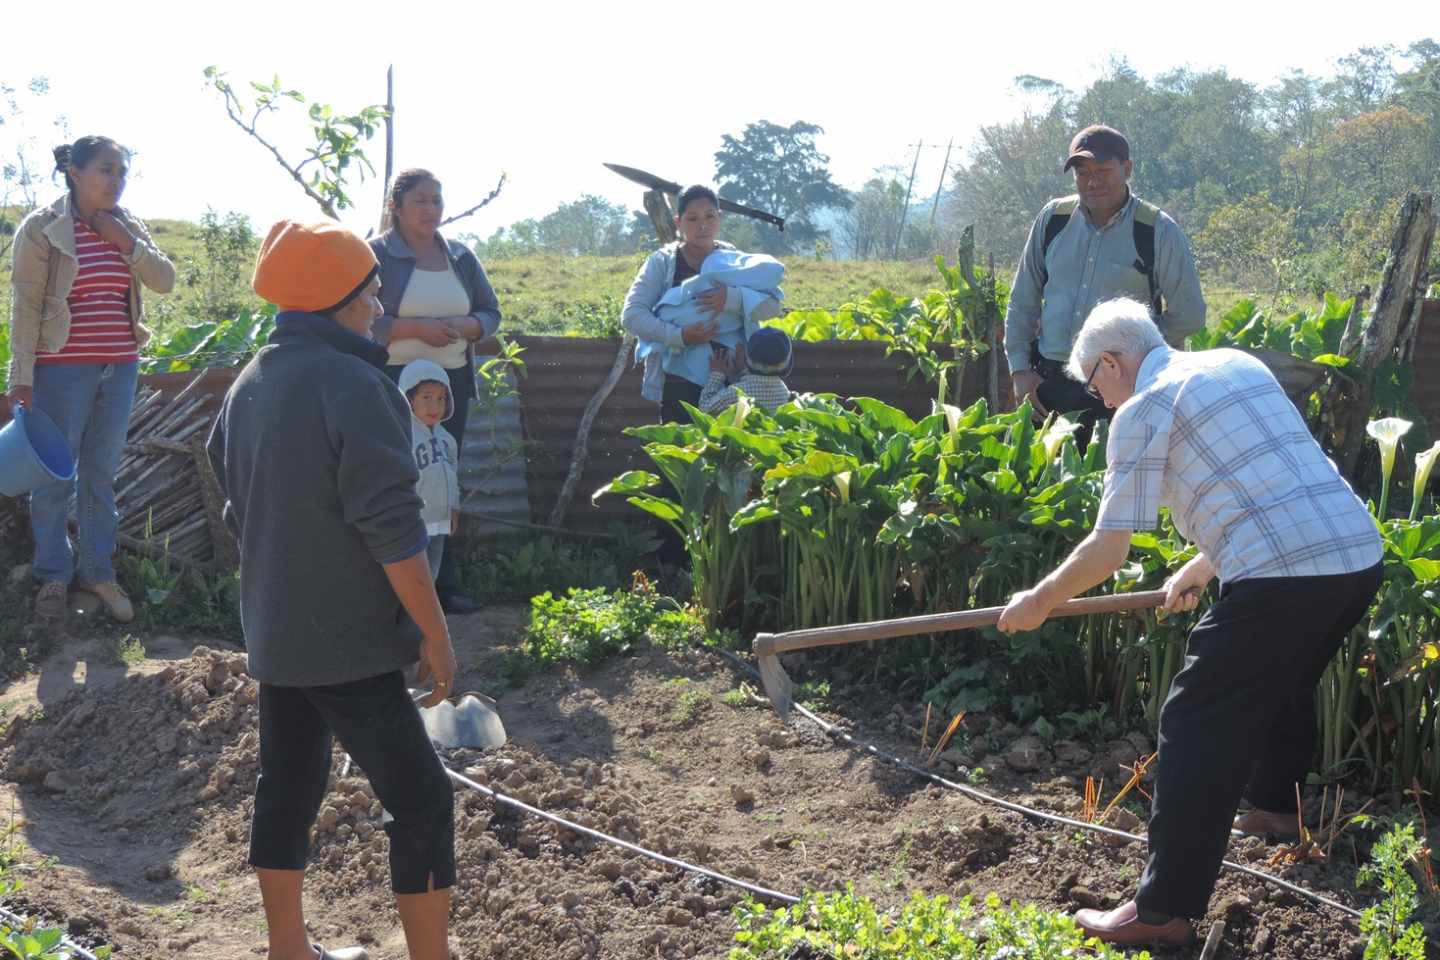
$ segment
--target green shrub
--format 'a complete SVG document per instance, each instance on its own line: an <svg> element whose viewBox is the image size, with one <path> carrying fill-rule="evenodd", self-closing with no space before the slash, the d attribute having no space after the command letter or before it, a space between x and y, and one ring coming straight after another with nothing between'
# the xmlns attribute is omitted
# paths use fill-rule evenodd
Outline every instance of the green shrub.
<svg viewBox="0 0 1440 960"><path fill-rule="evenodd" d="M641 574L636 576L636 586L629 591L571 588L559 598L548 591L532 599L531 620L523 633L522 648L527 658L540 666L570 663L587 667L616 654L626 654L645 641L667 646L701 641L705 635L700 615L655 592Z"/></svg>
<svg viewBox="0 0 1440 960"><path fill-rule="evenodd" d="M1086 937L1068 916L1014 903L1006 906L994 894L987 898L983 911L976 912L968 897L954 904L947 896L927 897L917 891L896 917L893 911L882 913L870 899L854 895L853 886L842 894L809 893L799 904L771 911L749 898L734 911L738 929L728 960L782 960L793 957L809 957L815 960L951 960L1076 960L1080 958L1120 960L1126 953ZM1147 960L1149 953L1131 954L1132 960Z"/></svg>

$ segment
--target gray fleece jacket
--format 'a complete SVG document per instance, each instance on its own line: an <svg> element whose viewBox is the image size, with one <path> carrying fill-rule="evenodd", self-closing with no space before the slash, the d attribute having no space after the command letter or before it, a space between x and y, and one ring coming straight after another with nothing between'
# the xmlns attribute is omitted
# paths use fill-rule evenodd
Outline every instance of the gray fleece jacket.
<svg viewBox="0 0 1440 960"><path fill-rule="evenodd" d="M208 454L226 498L225 518L240 542L241 614L251 676L276 686L321 686L355 681L401 669L418 658L420 635L390 586L382 565L406 559L425 549L427 540L410 441L410 411L403 396L382 372L386 350L321 316L300 312L280 313L274 334L227 391L208 443Z"/></svg>

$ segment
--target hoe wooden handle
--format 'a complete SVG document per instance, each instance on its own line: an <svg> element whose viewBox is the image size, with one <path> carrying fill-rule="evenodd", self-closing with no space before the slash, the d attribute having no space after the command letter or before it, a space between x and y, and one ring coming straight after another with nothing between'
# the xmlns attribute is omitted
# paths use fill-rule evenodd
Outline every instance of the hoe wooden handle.
<svg viewBox="0 0 1440 960"><path fill-rule="evenodd" d="M1005 607L995 607L827 627L803 629L776 634L756 634L752 649L757 658L799 649L984 627L996 624ZM1050 612L1049 617L1078 616L1154 608L1163 605L1166 595L1164 590L1080 598L1067 601Z"/></svg>

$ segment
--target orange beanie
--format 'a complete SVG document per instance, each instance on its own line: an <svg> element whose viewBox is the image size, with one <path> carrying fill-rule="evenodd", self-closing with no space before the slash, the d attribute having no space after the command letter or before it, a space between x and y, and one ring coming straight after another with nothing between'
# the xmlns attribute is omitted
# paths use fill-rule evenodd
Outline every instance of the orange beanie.
<svg viewBox="0 0 1440 960"><path fill-rule="evenodd" d="M272 227L260 250L252 282L255 293L280 308L316 312L324 311L350 301L378 270L378 262L368 243L353 232L332 221L308 223L282 219Z"/></svg>

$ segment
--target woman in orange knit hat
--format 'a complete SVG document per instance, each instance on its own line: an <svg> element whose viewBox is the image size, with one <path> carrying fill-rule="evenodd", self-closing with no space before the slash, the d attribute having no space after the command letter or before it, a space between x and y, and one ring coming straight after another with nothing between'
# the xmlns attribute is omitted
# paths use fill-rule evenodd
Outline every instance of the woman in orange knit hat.
<svg viewBox="0 0 1440 960"><path fill-rule="evenodd" d="M451 692L456 667L447 626L429 575L416 469L410 450L410 409L382 370L387 353L370 339L371 326L380 312L378 264L366 241L336 224L281 222L273 227L259 254L253 284L257 293L280 308L274 333L228 391L209 441L209 455L226 496L225 517L240 542L241 609L250 673L259 683L260 762L248 860L257 872L266 914L270 960L368 960L363 948L328 951L309 942L300 906L310 832L325 796L334 736L359 765L392 820L383 826L389 836L391 879L412 960L448 960L449 889L455 882L452 789L401 674L418 659L421 682L433 676L434 688L420 703L432 707Z"/></svg>

